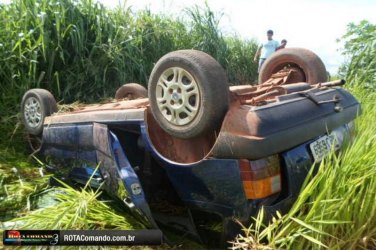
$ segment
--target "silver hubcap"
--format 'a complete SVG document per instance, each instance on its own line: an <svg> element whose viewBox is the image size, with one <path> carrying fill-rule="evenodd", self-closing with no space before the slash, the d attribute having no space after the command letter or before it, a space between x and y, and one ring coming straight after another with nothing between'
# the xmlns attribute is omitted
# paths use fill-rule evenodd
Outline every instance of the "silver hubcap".
<svg viewBox="0 0 376 250"><path fill-rule="evenodd" d="M25 120L28 126L34 128L40 125L42 116L41 111L41 106L38 100L34 97L30 97L26 100L24 108L24 114Z"/></svg>
<svg viewBox="0 0 376 250"><path fill-rule="evenodd" d="M165 118L171 123L175 125L182 126L191 122L196 116L199 110L200 94L197 82L189 72L179 67L172 67L163 72L158 81L156 89L156 96L158 107Z"/></svg>

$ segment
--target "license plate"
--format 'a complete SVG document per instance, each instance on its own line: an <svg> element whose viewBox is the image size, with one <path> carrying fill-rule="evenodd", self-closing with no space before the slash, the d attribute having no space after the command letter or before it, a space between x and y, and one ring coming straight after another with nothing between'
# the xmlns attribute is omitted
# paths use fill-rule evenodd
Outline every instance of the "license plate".
<svg viewBox="0 0 376 250"><path fill-rule="evenodd" d="M315 162L319 162L331 151L332 147L332 146L335 142L337 144L336 140L335 140L333 135L328 135L330 136L325 136L321 137L315 141L310 144L310 148ZM340 145L335 145L335 148L338 148L336 147Z"/></svg>

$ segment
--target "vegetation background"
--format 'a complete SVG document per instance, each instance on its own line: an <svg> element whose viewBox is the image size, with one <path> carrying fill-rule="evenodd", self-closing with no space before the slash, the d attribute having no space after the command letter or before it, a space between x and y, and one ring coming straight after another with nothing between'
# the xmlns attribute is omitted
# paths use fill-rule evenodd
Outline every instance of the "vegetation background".
<svg viewBox="0 0 376 250"><path fill-rule="evenodd" d="M257 45L255 40L243 40L236 36L224 37L218 27L222 13L212 13L209 7L204 9L196 8L187 9L179 18L153 14L146 10L134 13L131 9L121 8L110 10L90 0L14 0L10 5L0 5L0 211L0 220L4 229L16 225L31 228L139 228L143 226L113 205L99 200L99 193L89 190L77 191L66 186L52 191L48 186L48 177L44 173L44 164L37 159L28 156L19 117L20 101L24 92L31 88L45 88L51 91L61 104L79 100L83 102L97 102L104 98L112 97L119 86L128 82L137 82L145 85L154 63L167 52L180 49L199 49L211 54L224 66L231 84L255 83L257 76L257 65L252 61ZM240 237L234 245L240 248L252 247L261 249L285 247L289 249L314 248L376 248L376 128L373 124L376 116L376 25L364 21L358 24L349 24L347 33L341 38L346 42L342 52L350 59L340 69L339 76L348 79L348 87L362 102L363 114L357 121L357 137L351 146L339 156L333 155L322 164L318 174L308 179L300 197L289 214L277 218L269 225L262 225L262 213L255 221L254 225L246 230L246 237ZM48 209L35 205L52 193L57 203L48 202ZM192 242L187 242L186 248L196 249L202 247Z"/></svg>
<svg viewBox="0 0 376 250"><path fill-rule="evenodd" d="M227 71L230 83L244 83L256 80L256 65L251 59L257 46L255 41L244 41L237 37L223 37L218 27L221 14L216 15L209 9L192 8L185 11L180 19L156 15L147 10L135 13L128 9L121 8L110 10L91 0L15 0L9 5L0 5L0 49L1 59L0 78L1 84L0 115L2 124L13 128L18 120L16 116L23 93L30 88L45 88L52 92L58 101L67 103L79 100L83 102L97 102L104 98L113 96L117 88L124 83L135 82L146 85L150 73L157 60L168 52L180 49L196 49L205 51L217 59ZM11 134L7 128L2 134L5 141Z"/></svg>

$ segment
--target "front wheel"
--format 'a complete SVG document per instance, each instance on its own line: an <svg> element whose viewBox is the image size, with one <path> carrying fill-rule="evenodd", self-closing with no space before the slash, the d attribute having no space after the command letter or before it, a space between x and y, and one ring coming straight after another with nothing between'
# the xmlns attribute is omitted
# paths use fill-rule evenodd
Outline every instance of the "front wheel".
<svg viewBox="0 0 376 250"><path fill-rule="evenodd" d="M21 119L26 130L29 134L38 136L42 134L43 128L44 119L48 116L52 114L57 111L57 105L55 100L52 94L48 91L44 89L31 89L25 93L22 99L21 106Z"/></svg>
<svg viewBox="0 0 376 250"><path fill-rule="evenodd" d="M168 133L173 136L184 139L196 137L210 131L216 130L221 124L229 104L229 88L224 70L218 62L209 55L203 52L194 50L181 50L169 53L160 59L155 66L150 76L148 93L153 116L161 127Z"/></svg>

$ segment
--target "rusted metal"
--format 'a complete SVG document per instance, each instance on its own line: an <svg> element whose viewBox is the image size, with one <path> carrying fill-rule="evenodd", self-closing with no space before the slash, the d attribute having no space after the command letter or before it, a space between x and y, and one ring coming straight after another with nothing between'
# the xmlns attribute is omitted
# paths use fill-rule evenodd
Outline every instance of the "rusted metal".
<svg viewBox="0 0 376 250"><path fill-rule="evenodd" d="M293 73L293 72L297 71L294 69L284 69L274 74L265 82L259 85L263 86L276 85L281 85L287 83Z"/></svg>
<svg viewBox="0 0 376 250"><path fill-rule="evenodd" d="M281 86L287 82L291 76L295 69L289 69L287 70L282 70L277 73L272 75L271 78L264 83L256 86L251 86L249 85L245 87L241 88L237 87L230 88L230 91L235 95L232 95L233 98L238 100L241 104L258 105L260 103L273 98L279 95L283 95L288 93L288 90L282 87Z"/></svg>
<svg viewBox="0 0 376 250"><path fill-rule="evenodd" d="M243 103L246 104L257 105L262 102L270 99L274 99L277 96L287 94L287 90L284 88L280 86L272 86L274 87L270 87L265 93L252 98L251 100L247 100Z"/></svg>
<svg viewBox="0 0 376 250"><path fill-rule="evenodd" d="M302 77L298 76L300 75L299 69L293 68L287 68L289 69L284 69L272 75L270 79L263 83L255 86L250 85L230 87L231 96L233 100L237 100L240 104L257 106L267 104L268 102L277 101L276 97L296 92L303 91L315 88L320 89L333 87L338 86L345 84L345 80L337 80L329 82L319 83L313 85L303 82L295 82Z"/></svg>
<svg viewBox="0 0 376 250"><path fill-rule="evenodd" d="M341 79L332 81L329 82L319 83L316 85L314 86L317 88L326 87L330 87L343 86L346 82L345 80Z"/></svg>
<svg viewBox="0 0 376 250"><path fill-rule="evenodd" d="M277 73L272 75L272 76L269 80L262 84L255 86L248 85L242 88L238 87L238 86L230 88L230 91L234 94L233 98L237 99L241 104L247 104L256 105L260 102L270 98L274 96L286 94L287 92L283 89L279 87L285 83L289 78L293 70L284 70Z"/></svg>
<svg viewBox="0 0 376 250"><path fill-rule="evenodd" d="M92 104L83 106L79 106L71 112L73 113L77 113L97 111L114 110L122 110L135 109L146 108L146 106L150 104L148 98L143 98L141 99L131 100L117 101L108 103L100 104Z"/></svg>
<svg viewBox="0 0 376 250"><path fill-rule="evenodd" d="M157 151L164 157L175 162L184 163L192 163L197 162L205 158L209 153L216 139L215 130L211 133L207 133L198 137L187 139L183 139L172 136L163 130L158 124L151 113L149 108L145 113L145 124L147 124L148 133L150 140Z"/></svg>

